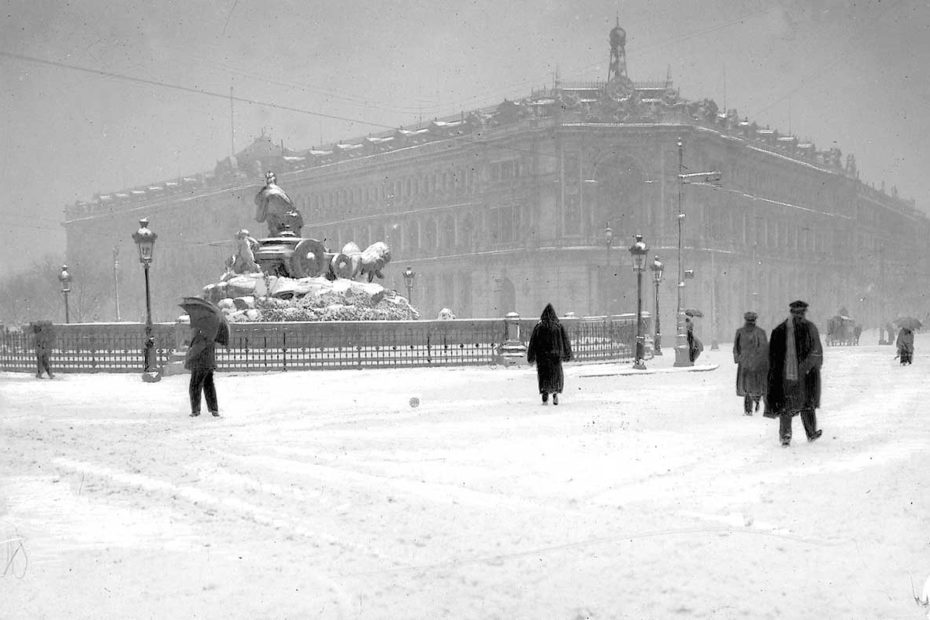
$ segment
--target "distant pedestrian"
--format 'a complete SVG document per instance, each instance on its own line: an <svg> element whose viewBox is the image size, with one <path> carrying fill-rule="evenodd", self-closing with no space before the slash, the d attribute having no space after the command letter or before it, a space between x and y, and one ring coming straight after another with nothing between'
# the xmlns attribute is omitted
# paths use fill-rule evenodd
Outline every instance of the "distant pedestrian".
<svg viewBox="0 0 930 620"><path fill-rule="evenodd" d="M54 329L51 321L35 321L32 325L34 336L37 370L36 378L42 378L43 372L47 373L50 380L55 378L50 366L50 359L54 343Z"/></svg>
<svg viewBox="0 0 930 620"><path fill-rule="evenodd" d="M900 360L900 365L911 365L914 349L914 335L912 330L907 327L902 327L898 333L896 340L897 353Z"/></svg>
<svg viewBox="0 0 930 620"><path fill-rule="evenodd" d="M693 364L699 357L703 350L703 345L700 339L693 334L694 325L692 316L686 314L685 320L686 328L686 335L689 353L689 359Z"/></svg>
<svg viewBox="0 0 930 620"><path fill-rule="evenodd" d="M737 396L744 396L744 415L752 416L753 410L758 411L761 398L765 395L768 370L768 344L765 331L756 325L757 313L750 311L744 314L745 324L737 330L734 339L733 351L734 363L738 364L736 380L736 386Z"/></svg>
<svg viewBox="0 0 930 620"><path fill-rule="evenodd" d="M820 370L823 362L823 351L817 327L805 318L808 306L806 302L798 300L790 303L790 317L772 330L769 346L769 367L766 400L766 417L780 417L779 435L782 447L789 447L792 435L792 418L799 413L809 442L813 442L821 437L823 431L817 429L816 410L820 406L821 384Z"/></svg>
<svg viewBox="0 0 930 620"><path fill-rule="evenodd" d="M549 394L552 394L553 405L558 405L558 395L562 392L564 382L562 362L571 360L572 356L571 346L565 329L560 322L552 305L548 303L543 311L539 322L534 327L527 349L527 361L531 364L535 363L537 368L538 387L543 404L547 404Z"/></svg>
<svg viewBox="0 0 930 620"><path fill-rule="evenodd" d="M191 377L189 385L189 394L191 409L190 417L199 416L201 411L201 392L205 398L208 410L215 417L220 417L214 381L214 372L216 368L215 342L213 338L207 336L202 328L192 326L191 333L191 341L185 359L185 368L191 370Z"/></svg>

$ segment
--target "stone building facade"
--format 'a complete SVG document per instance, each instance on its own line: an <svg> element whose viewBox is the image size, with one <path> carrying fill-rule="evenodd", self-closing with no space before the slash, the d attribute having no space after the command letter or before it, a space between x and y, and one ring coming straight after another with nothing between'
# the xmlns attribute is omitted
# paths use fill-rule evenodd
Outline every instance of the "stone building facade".
<svg viewBox="0 0 930 620"><path fill-rule="evenodd" d="M217 279L240 227L265 237L264 225L255 223L253 199L270 169L304 216L303 236L319 239L334 252L351 240L362 248L375 241L387 241L392 255L383 284L405 295L404 268L413 269L412 302L426 319L449 307L459 317L497 317L511 311L534 317L550 301L561 314L596 315L636 311L636 286L629 249L637 232L667 267L659 292L665 346L673 344L679 266L695 273L683 286L683 305L705 313L699 328L706 340L729 340L746 309L758 311L761 325L771 326L785 316L788 302L799 297L811 303L811 317L820 322L842 308L869 327L902 313L924 316L928 310L918 292L927 287L929 219L912 202L861 181L853 157L812 145L717 108L713 100L685 101L668 81L635 84L625 76L625 62L603 83L577 84L558 83L521 100L323 148L291 151L264 136L208 173L111 194L65 208L69 263L109 271L113 247L120 249L124 318L137 319L145 304L131 293L141 289L142 273L127 258L135 254L130 235L145 216L159 236L152 271L154 320L173 320L178 299ZM655 290L649 271L644 274L644 310L653 311ZM719 171L719 181L692 174Z"/></svg>

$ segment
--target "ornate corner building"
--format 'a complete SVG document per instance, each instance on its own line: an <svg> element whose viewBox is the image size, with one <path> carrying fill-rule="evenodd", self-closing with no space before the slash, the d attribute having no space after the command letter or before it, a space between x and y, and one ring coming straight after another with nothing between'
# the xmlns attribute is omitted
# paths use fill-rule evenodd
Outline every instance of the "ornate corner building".
<svg viewBox="0 0 930 620"><path fill-rule="evenodd" d="M413 268L412 302L427 318L448 307L459 317L500 317L511 311L534 317L550 301L560 314L601 315L635 311L636 281L628 248L637 232L668 267L660 285L662 325L675 326L676 270L695 272L683 288L687 306L704 311L703 338L727 339L747 309L758 311L762 325L771 325L785 315L787 302L798 297L810 301L812 318L823 321L841 306L868 327L902 313L925 316L920 291L927 287L929 221L913 202L860 181L854 158L757 124L708 100L684 101L669 79L636 84L626 76L625 34L619 24L610 32L610 67L606 82L558 83L516 101L326 147L292 151L264 136L210 172L97 197L65 208L68 264L85 264L108 274L114 246L125 256L119 274L129 291L135 286L130 235L140 217L148 217L160 237L152 270L155 320L173 320L179 297L199 293L203 284L216 280L241 228L255 227L253 197L270 169L304 217L303 237L315 238L337 251L345 242L387 241L393 257L382 284L405 294L404 268ZM139 303L124 291L125 319L141 316ZM720 172L718 178L693 178L696 171ZM650 293L644 309L654 309Z"/></svg>

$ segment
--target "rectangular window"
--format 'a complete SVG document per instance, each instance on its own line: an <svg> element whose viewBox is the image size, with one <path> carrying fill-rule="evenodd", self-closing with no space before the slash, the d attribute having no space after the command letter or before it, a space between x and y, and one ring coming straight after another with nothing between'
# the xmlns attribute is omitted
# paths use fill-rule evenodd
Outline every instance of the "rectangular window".
<svg viewBox="0 0 930 620"><path fill-rule="evenodd" d="M501 180L507 180L513 178L514 174L514 168L513 161L506 161L500 163L501 171Z"/></svg>
<svg viewBox="0 0 930 620"><path fill-rule="evenodd" d="M564 220L564 231L566 235L576 235L580 233L580 218L579 195L577 194L566 195L565 199Z"/></svg>
<svg viewBox="0 0 930 620"><path fill-rule="evenodd" d="M505 207L500 210L501 216L501 241L506 243L513 241L513 206Z"/></svg>

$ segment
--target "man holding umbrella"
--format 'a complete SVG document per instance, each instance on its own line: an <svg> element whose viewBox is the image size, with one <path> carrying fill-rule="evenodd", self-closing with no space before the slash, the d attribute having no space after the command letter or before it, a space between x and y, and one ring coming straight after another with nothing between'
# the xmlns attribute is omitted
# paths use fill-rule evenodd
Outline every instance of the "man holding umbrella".
<svg viewBox="0 0 930 620"><path fill-rule="evenodd" d="M685 316L686 335L689 353L689 359L692 363L696 361L703 351L703 344L699 338L693 334L694 326L693 318L698 317L702 318L704 315L700 310L694 309L685 309Z"/></svg>
<svg viewBox="0 0 930 620"><path fill-rule="evenodd" d="M216 366L215 343L227 345L229 340L229 329L221 310L210 302L197 297L186 297L180 305L190 316L191 332L191 341L185 358L185 367L191 371L189 394L191 409L190 417L200 416L201 404L201 393L205 398L208 409L213 417L220 417L213 376Z"/></svg>

